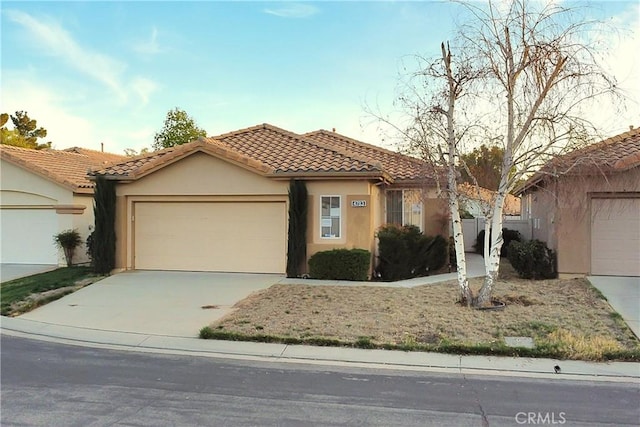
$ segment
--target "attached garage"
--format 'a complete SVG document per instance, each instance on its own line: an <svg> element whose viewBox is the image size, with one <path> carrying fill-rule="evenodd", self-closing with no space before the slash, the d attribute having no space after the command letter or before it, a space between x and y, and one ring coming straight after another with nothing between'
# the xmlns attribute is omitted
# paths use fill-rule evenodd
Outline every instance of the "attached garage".
<svg viewBox="0 0 640 427"><path fill-rule="evenodd" d="M134 232L134 269L238 272L257 273L284 273L286 264L286 204L282 202L136 202L134 206L133 228Z"/></svg>
<svg viewBox="0 0 640 427"><path fill-rule="evenodd" d="M53 242L53 237L58 231L58 220L55 210L51 209L0 209L0 229L2 233L0 257L0 263L17 264L58 264L58 252Z"/></svg>
<svg viewBox="0 0 640 427"><path fill-rule="evenodd" d="M607 275L640 276L640 198L594 198L591 202L591 275Z"/></svg>

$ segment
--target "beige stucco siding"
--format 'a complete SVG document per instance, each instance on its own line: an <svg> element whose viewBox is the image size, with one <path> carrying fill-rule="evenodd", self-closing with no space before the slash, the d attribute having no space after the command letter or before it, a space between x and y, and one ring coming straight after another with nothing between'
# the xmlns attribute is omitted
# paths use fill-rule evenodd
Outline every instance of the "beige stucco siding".
<svg viewBox="0 0 640 427"><path fill-rule="evenodd" d="M378 211L379 203L379 191L371 182L364 180L328 180L326 181L310 181L306 183L309 194L309 225L307 231L307 256L309 257L318 252L340 248L352 249L357 248L365 249L374 252L374 236L377 218L381 217ZM339 196L341 203L341 232L339 238L322 238L321 233L321 196ZM364 202L365 206L358 202L357 206L352 206L352 201Z"/></svg>
<svg viewBox="0 0 640 427"><path fill-rule="evenodd" d="M132 183L119 185L117 189L117 195L129 196L142 195L230 195L258 195L287 194L289 182L285 181L278 181L267 178L238 166L204 153L195 153L144 177Z"/></svg>

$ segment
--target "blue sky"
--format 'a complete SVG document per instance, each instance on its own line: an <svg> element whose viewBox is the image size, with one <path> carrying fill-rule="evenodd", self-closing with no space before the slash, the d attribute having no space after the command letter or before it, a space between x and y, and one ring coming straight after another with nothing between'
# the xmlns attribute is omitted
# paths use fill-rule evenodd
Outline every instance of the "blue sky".
<svg viewBox="0 0 640 427"><path fill-rule="evenodd" d="M440 42L451 38L461 7L438 1L394 2L21 2L1 1L1 111L11 113L23 109L49 131L47 139L58 149L76 146L98 149L103 141L106 150L120 153L126 148L151 147L154 133L161 129L167 111L177 106L187 111L210 136L266 122L297 132L336 128L340 133L375 144L380 141L373 121L364 111L364 103L379 104L383 111L390 110L401 62L410 54L437 55ZM597 1L592 13L602 19L610 19L629 31L624 39L616 40L608 63L631 98L629 111L622 117L605 117L598 115L609 133L623 132L630 123L640 127L640 68L631 52L640 52L638 1Z"/></svg>

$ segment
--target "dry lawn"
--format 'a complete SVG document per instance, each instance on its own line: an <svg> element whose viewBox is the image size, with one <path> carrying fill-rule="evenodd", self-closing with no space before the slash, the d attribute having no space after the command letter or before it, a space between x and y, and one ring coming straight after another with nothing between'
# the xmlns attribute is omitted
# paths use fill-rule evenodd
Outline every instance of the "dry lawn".
<svg viewBox="0 0 640 427"><path fill-rule="evenodd" d="M211 329L245 335L262 335L294 338L303 340L311 337L332 339L344 342L356 342L364 337L375 345L439 345L444 342L469 346L502 344L504 336L532 336L537 344L564 348L568 358L599 359L603 351L620 350L639 350L638 342L628 328L613 313L609 305L585 279L533 281L518 279L508 272L494 287L494 298L508 304L502 311L480 311L457 305L457 284L453 282L407 288L360 286L275 285L252 295L237 304L235 311L211 325ZM481 279L473 279L470 284L477 289L481 284ZM577 341L587 348L579 351L574 348Z"/></svg>

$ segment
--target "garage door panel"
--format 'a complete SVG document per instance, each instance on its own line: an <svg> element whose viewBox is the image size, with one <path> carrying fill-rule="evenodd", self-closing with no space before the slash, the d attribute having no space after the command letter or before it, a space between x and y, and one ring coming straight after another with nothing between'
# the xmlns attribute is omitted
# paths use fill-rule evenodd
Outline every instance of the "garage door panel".
<svg viewBox="0 0 640 427"><path fill-rule="evenodd" d="M135 236L134 263L136 269L148 269L280 273L284 272L286 244L285 204L272 202L220 203L191 202L170 203L160 202L148 203L136 203L135 212Z"/></svg>
<svg viewBox="0 0 640 427"><path fill-rule="evenodd" d="M611 275L640 276L640 199L634 198L624 199L592 199L591 247L591 275Z"/></svg>
<svg viewBox="0 0 640 427"><path fill-rule="evenodd" d="M53 237L58 231L57 216L54 210L40 209L1 209L0 214L0 230L1 234L0 253L0 262L4 263L27 264L58 264L58 253L53 241Z"/></svg>

